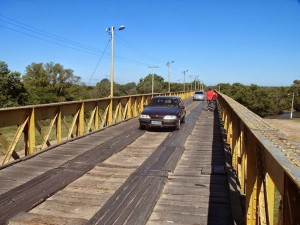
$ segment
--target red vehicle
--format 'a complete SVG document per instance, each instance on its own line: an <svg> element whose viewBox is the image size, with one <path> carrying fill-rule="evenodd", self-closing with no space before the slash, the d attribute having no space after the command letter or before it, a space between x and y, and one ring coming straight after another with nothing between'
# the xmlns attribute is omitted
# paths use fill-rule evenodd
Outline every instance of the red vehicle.
<svg viewBox="0 0 300 225"><path fill-rule="evenodd" d="M184 103L180 97L174 96L158 96L152 98L150 102L145 108L139 117L140 129L144 129L154 127L174 127L179 131L181 124L185 122L186 110Z"/></svg>

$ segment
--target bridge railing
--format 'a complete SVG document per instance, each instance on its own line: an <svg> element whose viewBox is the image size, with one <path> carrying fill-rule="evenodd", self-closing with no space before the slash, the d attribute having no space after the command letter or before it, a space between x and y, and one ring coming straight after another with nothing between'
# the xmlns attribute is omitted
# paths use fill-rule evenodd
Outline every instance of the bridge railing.
<svg viewBox="0 0 300 225"><path fill-rule="evenodd" d="M230 144L232 163L238 178L242 192L245 196L246 224L280 224L285 225L300 224L300 144L288 139L283 133L273 127L263 119L232 99L225 95L220 93L218 100L221 118L227 133L227 142Z"/></svg>
<svg viewBox="0 0 300 225"><path fill-rule="evenodd" d="M18 159L24 156L31 155L48 147L62 142L72 138L81 136L104 128L139 115L143 109L153 96L162 95L177 95L184 99L191 96L193 92L173 92L171 93L161 93L137 95L108 98L47 104L10 108L4 108L0 109L0 151L2 151L2 165L7 164L13 159Z"/></svg>

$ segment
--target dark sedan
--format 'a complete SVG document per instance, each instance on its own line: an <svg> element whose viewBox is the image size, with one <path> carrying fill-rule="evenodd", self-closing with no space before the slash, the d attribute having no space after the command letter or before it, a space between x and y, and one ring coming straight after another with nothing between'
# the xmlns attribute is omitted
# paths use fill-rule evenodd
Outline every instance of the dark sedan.
<svg viewBox="0 0 300 225"><path fill-rule="evenodd" d="M173 127L179 130L181 123L185 122L186 109L184 103L180 97L174 96L158 96L152 98L150 102L145 108L141 114L139 118L140 125L140 129L143 129L153 127Z"/></svg>

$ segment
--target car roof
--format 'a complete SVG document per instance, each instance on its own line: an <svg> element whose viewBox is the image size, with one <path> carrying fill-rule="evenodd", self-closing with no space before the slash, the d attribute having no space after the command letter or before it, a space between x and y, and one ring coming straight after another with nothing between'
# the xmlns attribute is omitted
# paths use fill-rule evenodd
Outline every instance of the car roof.
<svg viewBox="0 0 300 225"><path fill-rule="evenodd" d="M157 96L153 97L153 98L157 99L155 98L166 99L180 99L180 97L176 96Z"/></svg>

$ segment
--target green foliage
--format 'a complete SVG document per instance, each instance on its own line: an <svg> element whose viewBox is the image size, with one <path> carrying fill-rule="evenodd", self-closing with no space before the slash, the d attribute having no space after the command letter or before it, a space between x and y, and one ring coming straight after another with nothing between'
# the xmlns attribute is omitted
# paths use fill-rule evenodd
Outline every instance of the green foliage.
<svg viewBox="0 0 300 225"><path fill-rule="evenodd" d="M128 83L122 86L122 92L126 95L134 95L138 94L137 87L136 83L132 82L130 83Z"/></svg>
<svg viewBox="0 0 300 225"><path fill-rule="evenodd" d="M61 64L47 63L33 63L27 67L22 81L20 73L15 72L11 72L6 64L0 61L0 107L4 107L19 106L29 104L37 104L87 99L109 97L110 93L110 80L104 79L97 83L95 87L86 85L80 82L80 76L75 76L72 69L65 69ZM292 93L295 93L294 104L294 109L300 111L300 80L295 80L292 86L288 87L261 87L254 84L250 85L244 85L240 83L228 84L230 83L221 83L212 88L217 90L221 89L221 92L231 97L255 113L263 117L271 115L275 115L291 108ZM156 74L149 74L140 80L138 84L133 82L122 85L114 82L114 96L119 96L151 93L152 89L152 76L154 79L154 93L162 93L168 91L168 82L164 81L163 77ZM171 92L183 91L183 83L171 83ZM190 89L191 83L186 83L186 90Z"/></svg>
<svg viewBox="0 0 300 225"><path fill-rule="evenodd" d="M295 80L293 83L293 84L290 90L290 94L294 93L294 108L295 110L300 111L300 80Z"/></svg>
<svg viewBox="0 0 300 225"><path fill-rule="evenodd" d="M145 77L146 78L141 78L139 84L137 85L137 89L138 93L142 94L151 93L152 91L152 75L153 77L153 82L154 80L153 87L153 92L155 93L166 92L167 90L166 86L164 83L164 78L156 74L150 74Z"/></svg>
<svg viewBox="0 0 300 225"><path fill-rule="evenodd" d="M21 80L20 73L16 72L11 72L8 68L7 64L5 62L1 61L0 62L0 108L7 107L13 107L22 105L26 105L28 97L28 95L24 86Z"/></svg>
<svg viewBox="0 0 300 225"><path fill-rule="evenodd" d="M23 77L24 84L27 90L30 94L30 104L38 104L55 102L62 101L68 101L82 99L82 88L80 82L81 77L73 75L73 70L69 69L64 69L62 65L58 64L50 63L42 64L44 63L33 63L26 67L26 71Z"/></svg>
<svg viewBox="0 0 300 225"><path fill-rule="evenodd" d="M110 95L110 81L106 78L104 79L103 79L99 82L96 84L96 94L97 94L96 98L100 98L107 97Z"/></svg>
<svg viewBox="0 0 300 225"><path fill-rule="evenodd" d="M254 84L248 86L238 83L231 84L233 85L227 84L218 84L221 88L221 92L231 97L246 107L250 110L262 117L279 114L288 109L288 100L287 96L289 87L264 87L258 86Z"/></svg>

